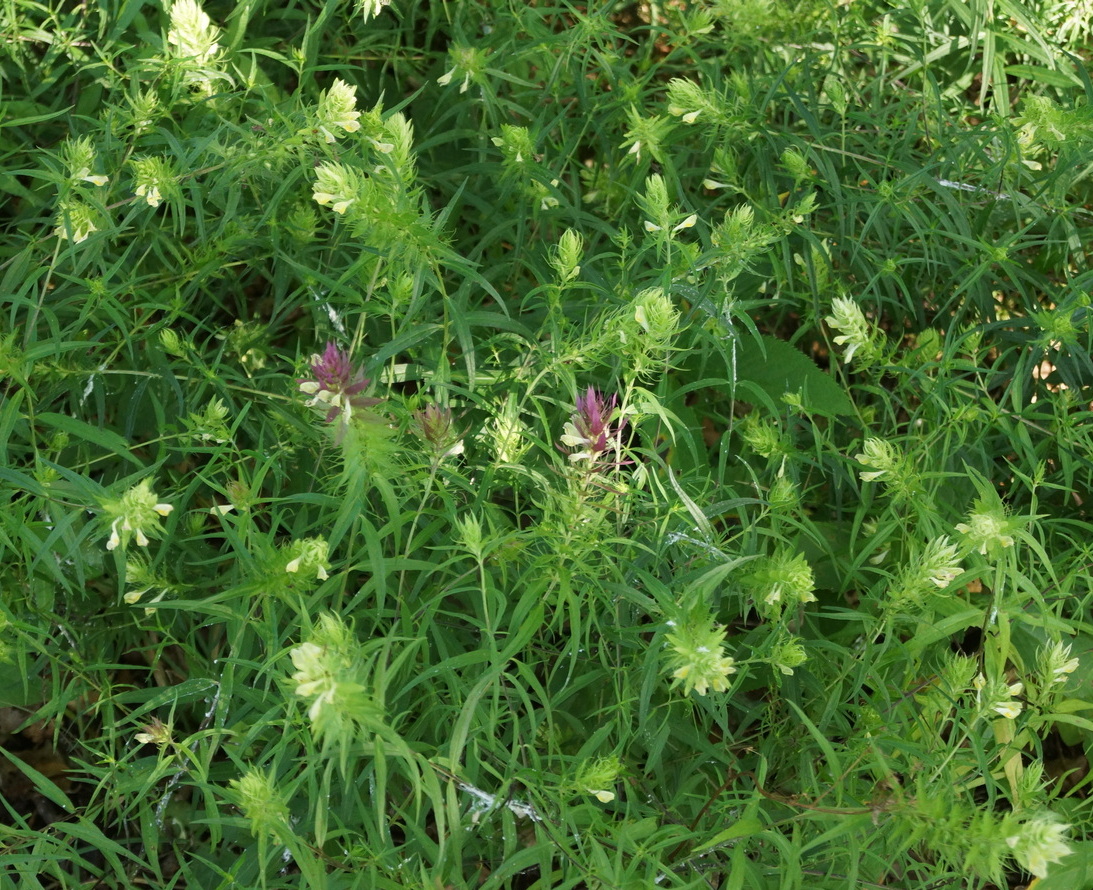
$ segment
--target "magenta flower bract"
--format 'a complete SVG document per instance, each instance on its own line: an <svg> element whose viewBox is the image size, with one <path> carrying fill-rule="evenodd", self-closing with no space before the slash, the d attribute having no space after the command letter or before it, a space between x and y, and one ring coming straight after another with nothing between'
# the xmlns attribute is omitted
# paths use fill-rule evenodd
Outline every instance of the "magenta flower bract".
<svg viewBox="0 0 1093 890"><path fill-rule="evenodd" d="M592 461L615 446L625 427L625 417L612 426L610 421L617 402L617 396L613 394L609 400L590 386L585 393L577 398L576 411L565 426L561 441L567 447L580 449L569 456L571 461L587 460Z"/></svg>
<svg viewBox="0 0 1093 890"><path fill-rule="evenodd" d="M364 376L361 368L353 364L348 353L341 350L332 342L328 342L322 355L315 354L311 358L310 369L314 378L298 380L300 391L313 397L306 403L309 407L321 404L330 405L325 420L330 423L341 413L348 420L353 408L365 408L377 404L382 400L358 395L369 386L370 380Z"/></svg>

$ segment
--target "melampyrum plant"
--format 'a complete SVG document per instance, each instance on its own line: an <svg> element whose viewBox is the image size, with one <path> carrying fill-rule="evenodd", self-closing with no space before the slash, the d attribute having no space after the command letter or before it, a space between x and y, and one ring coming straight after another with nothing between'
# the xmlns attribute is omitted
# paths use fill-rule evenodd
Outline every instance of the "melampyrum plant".
<svg viewBox="0 0 1093 890"><path fill-rule="evenodd" d="M26 783L4 783L4 875L28 887L273 885L287 887L795 886L1016 886L1035 877L1066 881L1091 827L1080 766L1088 729L1088 537L1090 341L1082 29L1053 4L1010 10L950 3L908 9L859 3L567 6L386 2L225 5L192 1L79 5L17 2L4 12L4 239L0 239L0 671L1 747Z"/></svg>

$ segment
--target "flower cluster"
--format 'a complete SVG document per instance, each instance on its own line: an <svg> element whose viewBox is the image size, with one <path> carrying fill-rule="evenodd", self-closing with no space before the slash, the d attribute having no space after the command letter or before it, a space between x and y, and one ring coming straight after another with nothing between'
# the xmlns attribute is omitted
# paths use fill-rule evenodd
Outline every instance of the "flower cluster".
<svg viewBox="0 0 1093 890"><path fill-rule="evenodd" d="M323 353L312 355L310 362L311 378L302 378L297 381L301 392L312 397L305 403L309 408L318 405L327 406L326 421L331 422L340 416L348 423L354 408L362 409L379 404L382 400L359 395L370 385L370 380L364 376L361 368L352 363L349 353L341 350L332 342L328 342Z"/></svg>
<svg viewBox="0 0 1093 890"><path fill-rule="evenodd" d="M335 79L330 89L322 93L317 110L318 128L326 142L331 144L336 142L335 130L340 129L348 133L357 132L361 127L359 120L361 113L356 110L356 97L353 87L340 79Z"/></svg>
<svg viewBox="0 0 1093 890"><path fill-rule="evenodd" d="M647 378L662 371L669 352L679 331L680 314L667 294L659 286L643 290L634 296L630 303L607 316L597 340L598 345L608 347L627 360L635 378Z"/></svg>
<svg viewBox="0 0 1093 890"><path fill-rule="evenodd" d="M182 589L165 577L155 572L149 564L138 557L127 559L125 566L125 576L126 586L130 588L123 596L124 603L133 605L143 601L144 606L151 606L169 596L177 593ZM154 597L144 599L153 589L158 591ZM146 613L153 611L146 608Z"/></svg>
<svg viewBox="0 0 1093 890"><path fill-rule="evenodd" d="M773 649L768 659L769 664L784 675L791 676L796 668L803 664L808 659L801 639L797 637L791 637L778 643Z"/></svg>
<svg viewBox="0 0 1093 890"><path fill-rule="evenodd" d="M148 206L155 208L159 206L165 196L173 196L177 191L177 174L170 161L164 158L151 157L134 159L132 163L134 170L134 194L143 199Z"/></svg>
<svg viewBox="0 0 1093 890"><path fill-rule="evenodd" d="M96 155L93 143L89 137L85 136L77 139L71 139L66 142L63 148L63 160L69 172L72 181L76 183L85 182L98 187L105 186L109 181L108 177L104 175L91 173L91 168L96 164Z"/></svg>
<svg viewBox="0 0 1093 890"><path fill-rule="evenodd" d="M860 472L861 481L869 482L897 477L905 470L903 457L890 442L877 438L867 438L863 444L863 451L855 456L855 461L873 469Z"/></svg>
<svg viewBox="0 0 1093 890"><path fill-rule="evenodd" d="M170 7L170 25L167 40L177 58L188 60L198 65L207 65L214 59L219 49L219 28L213 26L210 18L195 0L175 0Z"/></svg>
<svg viewBox="0 0 1093 890"><path fill-rule="evenodd" d="M617 400L615 394L609 400L590 386L585 394L577 398L576 411L565 425L561 441L566 447L578 449L569 455L569 460L574 462L585 461L590 466L597 464L605 453L615 450L620 446L622 433L626 422L624 417L615 423L611 423Z"/></svg>
<svg viewBox="0 0 1093 890"><path fill-rule="evenodd" d="M437 83L442 86L448 86L460 72L463 76L459 91L461 93L466 92L472 82L476 82L482 79L486 69L486 54L478 48L455 45L448 50L453 67L438 79Z"/></svg>
<svg viewBox="0 0 1093 890"><path fill-rule="evenodd" d="M313 574L320 580L326 580L329 576L329 545L325 539L319 537L296 540L292 542L287 549L290 558L285 567L286 573L295 574L302 572L306 574Z"/></svg>
<svg viewBox="0 0 1093 890"><path fill-rule="evenodd" d="M520 417L520 410L514 395L510 393L508 398L496 406L494 416L488 423L483 433L483 437L488 443L493 453L496 462L500 464L516 464L530 446L529 430Z"/></svg>
<svg viewBox="0 0 1093 890"><path fill-rule="evenodd" d="M766 617L777 617L783 610L817 600L813 592L815 584L813 571L803 554L794 554L787 550L780 550L773 555L756 560L751 569L744 577L744 583L751 589L757 609Z"/></svg>
<svg viewBox="0 0 1093 890"><path fill-rule="evenodd" d="M90 234L98 230L97 217L93 209L87 204L80 201L69 200L62 203L56 218L57 225L52 233L62 240L70 240L74 243L80 243L86 240Z"/></svg>
<svg viewBox="0 0 1093 890"><path fill-rule="evenodd" d="M747 445L754 451L762 457L779 459L783 461L793 452L792 444L786 435L772 422L760 417L757 411L749 415L740 429L742 437Z"/></svg>
<svg viewBox="0 0 1093 890"><path fill-rule="evenodd" d="M1059 821L1050 813L1044 812L1034 816L1023 823L1015 834L1006 838L1006 842L1021 865L1037 878L1047 878L1049 863L1058 862L1073 851L1066 842L1066 833L1070 826Z"/></svg>
<svg viewBox="0 0 1093 890"><path fill-rule="evenodd" d="M646 192L638 197L638 202L647 217L643 224L645 230L650 233L668 231L673 235L694 226L698 220L697 214L693 213L686 215L669 201L665 180L658 174L653 174L646 179Z"/></svg>
<svg viewBox="0 0 1093 890"><path fill-rule="evenodd" d="M992 493L975 500L967 522L957 524L954 529L963 535L968 549L992 559L997 558L1003 550L1014 546L1015 540L1014 533L1023 527L1021 520L1007 516L1005 508L997 494Z"/></svg>
<svg viewBox="0 0 1093 890"><path fill-rule="evenodd" d="M510 171L534 160L535 154L532 139L528 128L506 124L502 124L501 131L501 136L492 138L492 143L501 150L505 168Z"/></svg>
<svg viewBox="0 0 1093 890"><path fill-rule="evenodd" d="M558 246L550 255L549 262L558 276L559 282L563 284L573 281L580 273L581 268L580 264L584 248L583 237L573 229L567 229L560 238Z"/></svg>
<svg viewBox="0 0 1093 890"><path fill-rule="evenodd" d="M674 125L670 119L655 115L645 117L634 106L628 110L629 128L625 134L625 138L620 147L627 149L627 155L640 162L643 152L648 152L656 162L663 162L666 154L665 150Z"/></svg>
<svg viewBox="0 0 1093 890"><path fill-rule="evenodd" d="M611 755L582 763L573 786L575 791L593 796L602 803L609 803L616 798L615 792L610 790L617 782L622 768L622 764L617 756Z"/></svg>
<svg viewBox="0 0 1093 890"><path fill-rule="evenodd" d="M1065 684L1072 673L1078 668L1080 663L1078 657L1071 657L1071 647L1061 642L1056 642L1042 648L1037 654L1037 662L1041 683L1046 685L1055 684Z"/></svg>
<svg viewBox="0 0 1093 890"><path fill-rule="evenodd" d="M369 695L361 681L365 676L361 647L350 628L339 616L323 614L304 642L288 653L296 670L290 678L295 684L295 695L309 701L307 714L316 737L329 736L334 740L349 741L356 725L379 725L383 718L382 705Z"/></svg>
<svg viewBox="0 0 1093 890"><path fill-rule="evenodd" d="M992 712L1008 719L1015 719L1020 713L1024 704L1016 698L1025 690L1023 684L1019 682L1007 685L998 681L988 681L984 675L980 672L973 681L973 686L976 691L976 702L981 714Z"/></svg>
<svg viewBox="0 0 1093 890"><path fill-rule="evenodd" d="M861 352L864 363L868 365L877 359L880 351L873 328L867 320L862 310L853 299L838 297L833 300L832 315L825 318L826 324L841 333L833 339L837 345L844 345L848 347L843 358L844 364L849 364L856 352Z"/></svg>
<svg viewBox="0 0 1093 890"><path fill-rule="evenodd" d="M166 748L173 743L172 726L168 723L164 723L157 717L153 716L148 724L143 725L140 732L134 734L134 740L140 744L153 744L162 749Z"/></svg>
<svg viewBox="0 0 1093 890"><path fill-rule="evenodd" d="M889 594L890 607L902 611L910 605L922 603L930 594L947 588L962 572L957 545L950 542L946 535L930 542L903 567Z"/></svg>
<svg viewBox="0 0 1093 890"><path fill-rule="evenodd" d="M250 823L251 830L254 835L261 838L268 837L283 839L289 832L289 810L273 775L268 775L255 768L251 768L242 777L229 781L229 788L237 804Z"/></svg>
<svg viewBox="0 0 1093 890"><path fill-rule="evenodd" d="M356 5L365 22L379 15L382 10L390 4L393 0L357 0Z"/></svg>
<svg viewBox="0 0 1093 890"><path fill-rule="evenodd" d="M464 453L464 445L461 436L454 428L454 419L450 407L431 402L422 409L413 413L414 429L432 448L438 461Z"/></svg>
<svg viewBox="0 0 1093 890"><path fill-rule="evenodd" d="M728 677L736 671L734 659L725 655L723 645L726 634L725 628L709 622L691 619L678 626L674 621L668 622L673 630L665 636L669 652L669 665L672 670L673 685L684 684L684 694L688 694L693 690L700 695L705 695L711 687L716 692L724 692L729 688Z"/></svg>
<svg viewBox="0 0 1093 890"><path fill-rule="evenodd" d="M887 493L899 499L906 500L913 498L920 488L919 476L911 459L890 442L877 438L868 438L863 442L862 451L853 458L868 469L860 472L860 477L863 482L881 481L885 486Z"/></svg>
<svg viewBox="0 0 1093 890"><path fill-rule="evenodd" d="M106 548L111 551L120 546L124 549L131 538L135 537L137 544L143 547L149 544L149 534L157 534L161 529L159 517L165 517L173 511L173 506L167 503L158 502L156 495L152 492L150 480L146 479L124 493L120 499L106 502L102 506L107 515L113 517L111 525L111 534Z"/></svg>
<svg viewBox="0 0 1093 890"><path fill-rule="evenodd" d="M693 124L702 114L715 121L722 116L721 109L724 103L717 97L708 93L692 81L674 77L668 84L667 97L669 114L680 118L684 124Z"/></svg>
<svg viewBox="0 0 1093 890"><path fill-rule="evenodd" d="M313 185L313 200L323 206L329 205L336 214L343 215L358 198L362 182L356 171L339 163L325 163L318 166L315 170L316 179Z"/></svg>

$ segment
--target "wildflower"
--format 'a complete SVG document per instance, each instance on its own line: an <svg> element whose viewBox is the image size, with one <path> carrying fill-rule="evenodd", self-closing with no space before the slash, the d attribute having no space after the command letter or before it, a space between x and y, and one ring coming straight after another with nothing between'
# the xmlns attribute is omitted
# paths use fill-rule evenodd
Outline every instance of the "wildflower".
<svg viewBox="0 0 1093 890"><path fill-rule="evenodd" d="M291 678L296 684L295 695L311 699L308 715L312 721L316 720L323 708L333 702L336 687L325 661L326 649L312 642L305 642L290 651L290 655L293 665L297 670Z"/></svg>
<svg viewBox="0 0 1093 890"><path fill-rule="evenodd" d="M485 64L486 54L476 48L455 45L449 48L449 56L452 62L452 68L436 80L438 85L445 86L451 83L458 73L462 72L463 79L458 92L465 93L472 82L476 82L485 72Z"/></svg>
<svg viewBox="0 0 1093 890"><path fill-rule="evenodd" d="M157 534L161 529L158 517L166 517L174 509L172 505L157 501L156 495L152 492L150 480L146 479L124 493L120 499L104 503L103 508L107 515L114 517L111 526L111 535L106 548L112 551L120 545L124 548L133 536L139 546L148 546L149 542L148 534Z"/></svg>
<svg viewBox="0 0 1093 890"><path fill-rule="evenodd" d="M638 340L645 356L652 356L669 348L672 341L679 331L680 315L670 299L660 288L647 288L634 297L633 308L634 320L638 328ZM635 365L643 364L635 357Z"/></svg>
<svg viewBox="0 0 1093 890"><path fill-rule="evenodd" d="M802 642L799 638L794 637L781 643L775 647L769 659L769 663L784 675L792 675L795 669L805 662L807 658Z"/></svg>
<svg viewBox="0 0 1093 890"><path fill-rule="evenodd" d="M382 709L367 693L360 682L362 671L359 659L361 647L350 629L340 617L328 613L321 615L319 621L302 644L292 649L289 654L296 671L291 675L296 695L310 701L307 714L317 736L328 734L342 735L356 723L374 723L382 720Z"/></svg>
<svg viewBox="0 0 1093 890"><path fill-rule="evenodd" d="M146 562L141 559L135 557L126 560L125 569L125 577L126 585L132 588L123 595L124 602L129 605L134 605L141 601L148 606L158 603L167 596L179 592L181 588L173 584L164 577L156 574ZM157 594L148 600L144 597L154 590L158 590ZM152 609L146 609L146 613L150 613Z"/></svg>
<svg viewBox="0 0 1093 890"><path fill-rule="evenodd" d="M361 125L358 119L361 113L355 109L356 99L353 87L340 79L336 79L331 87L321 95L318 108L319 129L327 143L335 143L336 137L332 131L339 128L348 133L360 131Z"/></svg>
<svg viewBox="0 0 1093 890"><path fill-rule="evenodd" d="M191 412L183 421L189 434L197 445L206 445L210 443L225 444L232 437L227 425L227 421L230 413L229 409L220 397L214 397L206 405L202 413Z"/></svg>
<svg viewBox="0 0 1093 890"><path fill-rule="evenodd" d="M790 148L786 148L781 156L781 161L783 165L793 177L795 182L798 186L812 175L805 158L797 150Z"/></svg>
<svg viewBox="0 0 1093 890"><path fill-rule="evenodd" d="M552 251L549 261L552 267L559 277L560 282L565 283L572 281L579 275L581 269L580 262L583 253L584 243L581 235L572 229L566 229L560 239L556 250Z"/></svg>
<svg viewBox="0 0 1093 890"><path fill-rule="evenodd" d="M793 554L786 550L780 550L771 556L761 558L755 562L752 569L744 577L745 582L752 590L756 604L762 612L769 614L779 613L786 608L790 608L816 600L813 590L815 585L813 571L803 554Z"/></svg>
<svg viewBox="0 0 1093 890"><path fill-rule="evenodd" d="M161 115L159 98L154 88L149 87L135 95L127 96L132 113L134 128L138 133L152 127L157 117Z"/></svg>
<svg viewBox="0 0 1093 890"><path fill-rule="evenodd" d="M328 572L330 565L328 560L329 552L329 546L325 539L318 537L295 540L288 546L288 551L292 558L287 563L284 570L288 573L295 574L302 571L307 574L313 571L319 580L326 580L329 576Z"/></svg>
<svg viewBox="0 0 1093 890"><path fill-rule="evenodd" d="M313 186L313 199L322 206L330 205L334 212L341 215L356 201L359 193L360 181L355 171L338 163L324 163L315 168L316 180Z"/></svg>
<svg viewBox="0 0 1093 890"><path fill-rule="evenodd" d="M399 179L404 189L410 189L416 178L413 144L414 136L412 122L401 112L395 112L383 121L379 133L380 138L369 138L374 150L388 156L385 167L376 167L377 172L385 171L387 175L393 175Z"/></svg>
<svg viewBox="0 0 1093 890"><path fill-rule="evenodd" d="M770 485L767 495L767 502L772 510L791 512L800 508L800 494L794 481L784 474L780 473Z"/></svg>
<svg viewBox="0 0 1093 890"><path fill-rule="evenodd" d="M783 459L793 451L791 442L773 423L765 419L760 418L758 412L754 412L748 416L741 429L741 434L746 444L758 454L768 459L774 457Z"/></svg>
<svg viewBox="0 0 1093 890"><path fill-rule="evenodd" d="M855 456L856 461L866 466L870 466L875 469L859 473L862 481L874 481L888 477L896 477L903 468L902 457L891 443L877 438L869 438L863 442L863 452Z"/></svg>
<svg viewBox="0 0 1093 890"><path fill-rule="evenodd" d="M62 153L64 162L69 171L72 180L86 182L99 187L106 185L109 181L107 176L91 173L91 169L95 164L96 156L93 142L89 137L85 136L77 139L70 139L66 141Z"/></svg>
<svg viewBox="0 0 1093 890"><path fill-rule="evenodd" d="M162 202L164 194L173 195L177 190L177 174L169 161L161 158L140 158L132 161L134 169L134 194L144 199L149 206L155 208Z"/></svg>
<svg viewBox="0 0 1093 890"><path fill-rule="evenodd" d="M667 90L668 112L672 115L680 118L682 122L689 125L694 123L702 114L717 117L718 103L700 87L691 81L680 78L675 78L669 81Z"/></svg>
<svg viewBox="0 0 1093 890"><path fill-rule="evenodd" d="M615 793L609 789L618 781L618 777L621 770L621 764L617 756L605 756L582 764L574 785L579 792L591 795L602 803L609 803L615 799Z"/></svg>
<svg viewBox="0 0 1093 890"><path fill-rule="evenodd" d="M657 162L662 162L664 157L664 147L673 127L672 121L657 115L644 118L637 109L633 107L627 112L630 126L620 147L628 148L627 155L631 155L640 161L643 151L647 151Z"/></svg>
<svg viewBox="0 0 1093 890"><path fill-rule="evenodd" d="M1045 812L1037 815L1022 824L1017 834L1006 838L1006 843L1013 851L1013 855L1024 868L1038 878L1047 878L1049 863L1058 862L1073 851L1066 841L1065 834L1071 826L1061 823L1053 814Z"/></svg>
<svg viewBox="0 0 1093 890"><path fill-rule="evenodd" d="M693 227L696 223L698 219L697 214L691 214L671 229L672 234L676 234L685 229ZM644 228L649 232L661 231L663 227L648 220L644 221Z"/></svg>
<svg viewBox="0 0 1093 890"><path fill-rule="evenodd" d="M723 643L726 633L722 626L692 619L666 635L666 639L670 652L669 658L673 681L683 682L685 696L693 690L704 696L711 687L716 692L725 692L729 687L727 677L736 672L734 659L724 655Z"/></svg>
<svg viewBox="0 0 1093 890"><path fill-rule="evenodd" d="M824 319L828 326L843 333L833 339L836 344L848 346L843 358L844 364L849 364L856 352L861 351L867 363L875 359L878 351L873 330L861 309L853 299L838 297L833 300L832 315Z"/></svg>
<svg viewBox="0 0 1093 890"><path fill-rule="evenodd" d="M172 743L172 726L164 723L156 717L153 717L150 722L142 727L140 731L134 736L134 740L140 744L154 744L161 749Z"/></svg>
<svg viewBox="0 0 1093 890"><path fill-rule="evenodd" d="M289 832L289 810L287 804L277 789L275 779L255 768L251 768L242 777L229 781L229 788L243 813L250 823L252 833L256 836L268 835L279 839Z"/></svg>
<svg viewBox="0 0 1093 890"><path fill-rule="evenodd" d="M318 719L323 708L334 702L337 696L338 679L350 668L355 641L349 628L340 617L326 613L320 616L319 621L307 640L298 647L292 649L289 654L296 671L291 678L296 684L295 695L313 700L309 709L309 719L314 721Z"/></svg>
<svg viewBox="0 0 1093 890"><path fill-rule="evenodd" d="M1020 713L1023 707L1023 703L1015 698L1023 692L1023 684L1019 682L1008 685L997 682L989 682L981 672L973 681L973 686L976 691L976 701L982 713L991 711L1007 719L1015 719Z"/></svg>
<svg viewBox="0 0 1093 890"><path fill-rule="evenodd" d="M963 535L969 549L978 551L981 555L995 558L1003 550L1014 546L1015 540L1013 534L1020 526L1019 521L1007 517L1005 509L998 495L992 492L975 500L967 522L957 524L954 529Z"/></svg>
<svg viewBox="0 0 1093 890"><path fill-rule="evenodd" d="M53 234L62 240L70 240L74 243L80 243L86 240L90 234L98 230L94 213L91 207L80 201L69 201L63 203L57 215L55 228Z"/></svg>
<svg viewBox="0 0 1093 890"><path fill-rule="evenodd" d="M569 460L575 462L583 460L593 463L601 455L610 449L617 448L625 425L625 417L612 428L610 422L618 398L614 394L608 402L595 388L589 387L585 394L577 398L576 411L565 425L561 441L566 447L581 449L569 455Z"/></svg>
<svg viewBox="0 0 1093 890"><path fill-rule="evenodd" d="M658 174L653 174L646 178L644 193L640 194L637 199L640 207L647 218L646 222L651 223L654 219L657 230L670 225L672 210L666 184L662 176Z"/></svg>
<svg viewBox="0 0 1093 890"><path fill-rule="evenodd" d="M1069 676L1078 668L1080 663L1078 657L1070 657L1071 647L1060 642L1056 642L1048 646L1043 647L1038 653L1037 658L1041 680L1046 684L1055 684L1066 683Z"/></svg>
<svg viewBox="0 0 1093 890"><path fill-rule="evenodd" d="M389 6L392 0L357 0L356 5L365 22L378 15L385 7Z"/></svg>
<svg viewBox="0 0 1093 890"><path fill-rule="evenodd" d="M419 433L433 448L437 456L442 459L462 454L464 450L463 442L458 433L454 432L452 411L446 406L441 406L433 402L413 414L416 428Z"/></svg>
<svg viewBox="0 0 1093 890"><path fill-rule="evenodd" d="M206 65L213 60L219 48L217 41L219 34L219 29L213 25L209 17L195 0L175 0L170 7L170 26L168 31L167 42L174 50L176 57L192 61L199 65Z"/></svg>
<svg viewBox="0 0 1093 890"><path fill-rule="evenodd" d="M501 150L506 167L512 168L534 160L534 147L529 129L525 127L502 124L501 136L492 138L492 143Z"/></svg>
<svg viewBox="0 0 1093 890"><path fill-rule="evenodd" d="M499 405L493 418L487 426L486 431L496 462L504 464L516 464L530 446L527 427L521 420L515 396L510 394L507 400Z"/></svg>
<svg viewBox="0 0 1093 890"><path fill-rule="evenodd" d="M455 519L454 537L477 561L481 562L483 555L483 530L481 521L473 512Z"/></svg>
<svg viewBox="0 0 1093 890"><path fill-rule="evenodd" d="M139 197L144 197L148 205L154 208L158 207L162 200L161 193L158 186L141 183L134 189L134 194Z"/></svg>
<svg viewBox="0 0 1093 890"><path fill-rule="evenodd" d="M956 545L951 543L946 535L930 542L918 561L918 570L925 579L939 589L944 589L961 573L962 567L958 558Z"/></svg>
<svg viewBox="0 0 1093 890"><path fill-rule="evenodd" d="M310 361L312 379L298 379L299 390L312 397L305 404L309 407L320 405L329 406L325 419L328 423L341 415L346 422L350 419L354 408L364 408L379 404L382 400L358 395L370 385L370 380L364 376L361 368L352 363L348 352L343 352L332 342L328 342L324 354L313 354Z"/></svg>

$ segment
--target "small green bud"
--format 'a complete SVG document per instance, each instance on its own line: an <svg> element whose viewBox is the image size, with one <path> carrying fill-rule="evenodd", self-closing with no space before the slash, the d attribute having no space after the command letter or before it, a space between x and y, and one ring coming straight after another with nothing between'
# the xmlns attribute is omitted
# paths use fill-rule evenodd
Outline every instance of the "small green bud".
<svg viewBox="0 0 1093 890"><path fill-rule="evenodd" d="M583 240L580 234L572 229L566 229L559 241L557 249L549 259L562 284L567 283L575 279L580 273L580 263L583 252Z"/></svg>

